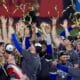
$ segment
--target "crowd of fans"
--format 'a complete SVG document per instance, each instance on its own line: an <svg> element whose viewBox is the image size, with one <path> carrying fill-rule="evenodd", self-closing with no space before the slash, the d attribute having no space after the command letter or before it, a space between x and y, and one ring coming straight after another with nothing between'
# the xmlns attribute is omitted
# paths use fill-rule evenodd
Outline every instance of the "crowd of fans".
<svg viewBox="0 0 80 80"><path fill-rule="evenodd" d="M79 24L75 23L75 24L70 23L67 19L60 19L59 24L60 25L57 25L58 19L54 18L51 19L51 23L45 22L46 21L38 22L28 21L21 19L16 20L13 18L6 18L3 16L0 17L1 22L0 33L0 80L80 80L80 42L80 32L75 35L77 36L72 36L70 35L70 31L77 28L78 29L80 29L80 28ZM58 34L57 28L61 28L60 27L64 29Z"/></svg>

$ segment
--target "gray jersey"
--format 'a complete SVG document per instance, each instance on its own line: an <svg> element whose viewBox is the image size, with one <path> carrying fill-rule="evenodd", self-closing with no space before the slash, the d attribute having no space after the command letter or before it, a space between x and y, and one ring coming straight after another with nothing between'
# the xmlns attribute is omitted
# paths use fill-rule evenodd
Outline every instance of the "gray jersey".
<svg viewBox="0 0 80 80"><path fill-rule="evenodd" d="M36 80L36 76L41 67L41 65L40 58L38 54L34 54L34 55L29 52L30 51L24 50L23 49L22 55L23 55L22 68L23 72L27 74L29 76L30 80Z"/></svg>

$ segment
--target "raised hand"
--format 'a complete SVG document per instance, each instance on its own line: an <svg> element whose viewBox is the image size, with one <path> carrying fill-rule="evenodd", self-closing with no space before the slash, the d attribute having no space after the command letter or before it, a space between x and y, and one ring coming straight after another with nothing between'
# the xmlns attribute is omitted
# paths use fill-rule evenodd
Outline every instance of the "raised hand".
<svg viewBox="0 0 80 80"><path fill-rule="evenodd" d="M13 26L14 19L13 18L9 18L8 23L8 42L11 43L11 35L15 32Z"/></svg>
<svg viewBox="0 0 80 80"><path fill-rule="evenodd" d="M52 26L56 26L56 23L57 19L56 18L52 18Z"/></svg>
<svg viewBox="0 0 80 80"><path fill-rule="evenodd" d="M12 18L9 18L9 26L12 26L14 21Z"/></svg>
<svg viewBox="0 0 80 80"><path fill-rule="evenodd" d="M16 33L17 33L19 37L23 37L24 35L25 24L21 21L20 20L17 24L16 22Z"/></svg>
<svg viewBox="0 0 80 80"><path fill-rule="evenodd" d="M68 28L68 21L69 20L65 19L62 24L60 24L64 29L67 28Z"/></svg>
<svg viewBox="0 0 80 80"><path fill-rule="evenodd" d="M45 23L41 23L41 28L43 32L44 35L50 34L51 32L51 26L49 24Z"/></svg>
<svg viewBox="0 0 80 80"><path fill-rule="evenodd" d="M7 18L6 18L3 16L0 17L2 24L2 31L3 39L6 43L7 41L7 27L6 22L7 24Z"/></svg>
<svg viewBox="0 0 80 80"><path fill-rule="evenodd" d="M47 26L45 28L46 33L49 34L51 33L51 27L48 23Z"/></svg>
<svg viewBox="0 0 80 80"><path fill-rule="evenodd" d="M7 20L8 19L3 16L0 17L1 21L3 26L5 24L6 26Z"/></svg>

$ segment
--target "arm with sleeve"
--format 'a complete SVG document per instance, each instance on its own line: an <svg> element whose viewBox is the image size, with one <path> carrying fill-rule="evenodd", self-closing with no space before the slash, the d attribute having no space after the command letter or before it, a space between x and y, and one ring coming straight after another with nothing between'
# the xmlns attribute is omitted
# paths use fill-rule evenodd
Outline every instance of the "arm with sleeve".
<svg viewBox="0 0 80 80"><path fill-rule="evenodd" d="M25 46L27 50L30 46L30 37L26 37L25 42Z"/></svg>
<svg viewBox="0 0 80 80"><path fill-rule="evenodd" d="M47 48L47 54L52 54L52 49L51 38L50 34L47 34L46 36Z"/></svg>
<svg viewBox="0 0 80 80"><path fill-rule="evenodd" d="M80 69L79 68L67 67L60 64L57 64L57 68L64 71L65 72L69 73L71 76L79 77L80 79Z"/></svg>
<svg viewBox="0 0 80 80"><path fill-rule="evenodd" d="M21 54L23 50L21 45L20 44L17 38L16 34L12 34L12 38L13 44L14 44L16 48L19 52Z"/></svg>
<svg viewBox="0 0 80 80"><path fill-rule="evenodd" d="M66 33L64 29L60 34L60 36L62 36L66 37ZM74 29L70 26L69 28L68 26L68 30L69 32L73 30Z"/></svg>
<svg viewBox="0 0 80 80"><path fill-rule="evenodd" d="M30 55L30 52L22 48L22 47L18 41L17 36L16 38L16 34L12 34L12 40L14 45L21 55L23 55L23 57L27 59Z"/></svg>

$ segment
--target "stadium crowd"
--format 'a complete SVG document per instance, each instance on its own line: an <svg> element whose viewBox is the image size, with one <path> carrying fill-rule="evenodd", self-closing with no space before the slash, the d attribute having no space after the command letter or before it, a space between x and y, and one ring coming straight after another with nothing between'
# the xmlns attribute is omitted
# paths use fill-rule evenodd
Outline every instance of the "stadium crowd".
<svg viewBox="0 0 80 80"><path fill-rule="evenodd" d="M70 32L74 29L76 29L80 30L80 28L79 24L75 23L75 24L70 22L68 19L64 19L60 18L61 19L52 18L49 23L44 21L40 22L27 21L23 19L21 19L7 18L3 16L0 17L1 22L0 33L0 80L80 80L80 32L77 32L75 36L71 36ZM56 29L58 28L58 29L62 28L64 29L60 32Z"/></svg>

